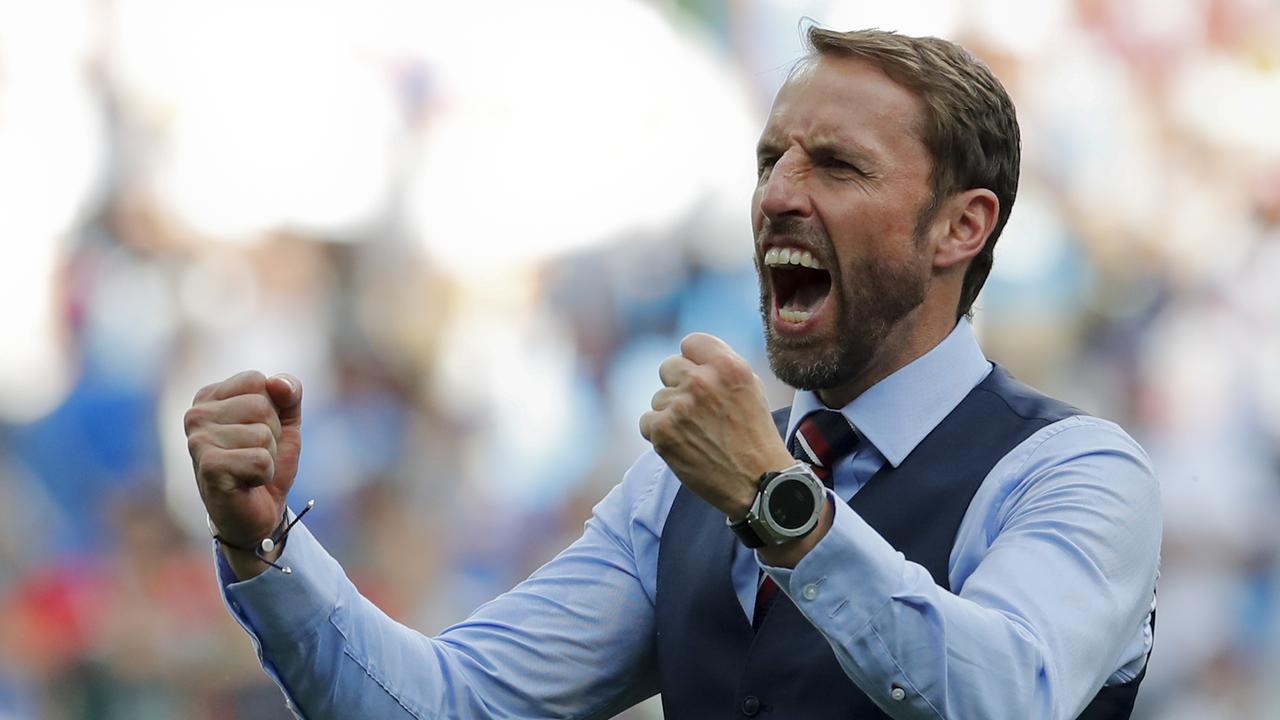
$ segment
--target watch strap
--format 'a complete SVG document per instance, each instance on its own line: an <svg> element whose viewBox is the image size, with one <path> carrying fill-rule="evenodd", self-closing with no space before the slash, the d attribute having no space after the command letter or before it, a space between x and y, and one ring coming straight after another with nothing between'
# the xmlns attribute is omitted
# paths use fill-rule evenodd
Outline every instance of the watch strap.
<svg viewBox="0 0 1280 720"><path fill-rule="evenodd" d="M753 549L764 547L766 544L763 539L759 536L751 526L749 522L753 515L753 511L749 511L748 515L735 522L727 522L728 527L732 530L742 544L748 548Z"/></svg>
<svg viewBox="0 0 1280 720"><path fill-rule="evenodd" d="M745 516L736 522L726 518L726 524L746 547L752 549L763 547L768 544L756 531L751 525L752 521L758 519L756 512L756 504L752 505ZM761 475L757 482L757 490L756 503L758 503L760 492L771 479L785 472L788 468L781 471L767 471Z"/></svg>

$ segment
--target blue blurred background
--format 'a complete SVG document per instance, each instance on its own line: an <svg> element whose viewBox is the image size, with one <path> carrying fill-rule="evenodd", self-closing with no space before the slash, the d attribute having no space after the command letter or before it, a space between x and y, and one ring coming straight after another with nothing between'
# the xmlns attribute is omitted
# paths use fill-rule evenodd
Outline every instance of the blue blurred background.
<svg viewBox="0 0 1280 720"><path fill-rule="evenodd" d="M1280 508L1280 9L1277 0L849 0L610 0L419 2L408 0L0 0L0 719L285 718L282 699L258 669L248 640L221 609L180 420L196 389L245 368L296 373L306 386L304 459L294 501L319 500L308 522L365 593L400 620L432 633L519 580L577 535L589 510L644 447L636 422L657 385L656 366L689 330L720 334L765 373L748 220L755 138L789 64L801 54L801 15L844 30L872 26L957 39L987 61L1007 85L1019 109L1025 144L1021 191L975 319L988 354L1043 389L1122 424L1150 450L1163 482L1165 528L1159 633L1137 718L1272 718L1280 716L1280 537L1271 518ZM772 381L771 400L785 405L789 391ZM652 702L627 716L660 718Z"/></svg>

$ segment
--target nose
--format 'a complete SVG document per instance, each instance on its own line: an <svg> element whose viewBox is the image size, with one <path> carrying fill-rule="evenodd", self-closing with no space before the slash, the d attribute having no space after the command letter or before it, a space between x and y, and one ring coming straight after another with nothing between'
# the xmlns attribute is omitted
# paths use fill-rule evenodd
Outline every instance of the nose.
<svg viewBox="0 0 1280 720"><path fill-rule="evenodd" d="M766 177L762 178L757 188L757 198L759 210L763 216L771 220L790 215L805 217L812 212L811 200L807 191L808 168L802 157L795 150L790 150L778 159Z"/></svg>

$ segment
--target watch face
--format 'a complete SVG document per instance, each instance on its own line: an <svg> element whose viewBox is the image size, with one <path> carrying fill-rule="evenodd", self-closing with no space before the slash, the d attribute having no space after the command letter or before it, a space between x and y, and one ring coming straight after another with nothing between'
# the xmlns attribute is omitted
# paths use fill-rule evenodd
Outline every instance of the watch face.
<svg viewBox="0 0 1280 720"><path fill-rule="evenodd" d="M794 530L800 528L810 520L815 508L815 500L812 489L804 482L797 479L780 483L773 488L768 499L768 511L773 521L780 527L787 530Z"/></svg>

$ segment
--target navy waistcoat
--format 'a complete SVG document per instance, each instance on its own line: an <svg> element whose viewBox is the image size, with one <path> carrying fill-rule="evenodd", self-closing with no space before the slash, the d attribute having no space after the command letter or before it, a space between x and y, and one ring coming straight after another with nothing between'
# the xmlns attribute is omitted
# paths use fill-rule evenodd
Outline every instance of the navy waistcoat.
<svg viewBox="0 0 1280 720"><path fill-rule="evenodd" d="M683 487L678 492L663 530L658 559L656 614L658 671L666 720L725 720L759 715L774 720L804 720L888 718L844 673L828 643L784 594L780 592L756 633L736 597L729 572L736 540L720 512ZM949 590L948 561L962 519L981 482L1000 459L1040 428L1081 411L1036 392L997 366L895 469L888 463L849 501L852 508L906 558L925 567L939 586ZM1089 720L1128 719L1142 674L1129 683L1103 688L1080 717ZM789 408L773 414L780 432L785 434Z"/></svg>

